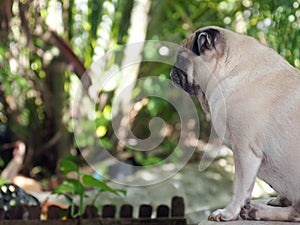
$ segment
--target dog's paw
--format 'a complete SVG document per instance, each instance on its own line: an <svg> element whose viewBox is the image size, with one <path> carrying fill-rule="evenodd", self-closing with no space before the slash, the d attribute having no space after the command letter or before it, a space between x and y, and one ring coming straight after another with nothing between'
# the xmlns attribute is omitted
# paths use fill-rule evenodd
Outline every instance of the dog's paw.
<svg viewBox="0 0 300 225"><path fill-rule="evenodd" d="M247 220L260 220L259 213L259 208L255 205L248 203L250 204L247 204L242 208L241 209L240 215L242 219Z"/></svg>
<svg viewBox="0 0 300 225"><path fill-rule="evenodd" d="M226 209L219 209L215 211L208 217L208 220L217 221L217 222L222 221L228 221L237 220L238 216L236 215L234 215Z"/></svg>
<svg viewBox="0 0 300 225"><path fill-rule="evenodd" d="M272 199L266 204L272 206L273 206L277 207L275 206L282 207L286 207L291 205L291 203L287 198L283 197L277 197L276 199Z"/></svg>

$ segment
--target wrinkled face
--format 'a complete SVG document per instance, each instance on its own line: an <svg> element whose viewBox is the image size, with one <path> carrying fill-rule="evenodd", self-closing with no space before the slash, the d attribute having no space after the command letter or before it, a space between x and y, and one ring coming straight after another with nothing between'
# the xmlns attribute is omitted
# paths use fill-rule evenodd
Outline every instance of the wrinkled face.
<svg viewBox="0 0 300 225"><path fill-rule="evenodd" d="M172 69L171 74L171 78L173 82L184 90L191 95L195 95L199 98L204 98L201 100L205 101L205 81L209 75L210 69L213 70L212 66L216 64L220 51L222 42L220 32L217 28L213 27L207 27L209 28L204 28L197 31L188 38L184 40L182 47L178 53L176 62Z"/></svg>

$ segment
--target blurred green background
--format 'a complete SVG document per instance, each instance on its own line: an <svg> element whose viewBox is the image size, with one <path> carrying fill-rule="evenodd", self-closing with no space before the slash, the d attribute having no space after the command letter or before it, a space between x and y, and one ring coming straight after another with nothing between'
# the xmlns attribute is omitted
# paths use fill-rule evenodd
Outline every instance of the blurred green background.
<svg viewBox="0 0 300 225"><path fill-rule="evenodd" d="M59 160L70 156L84 165L80 157L80 150L88 149L92 145L95 138L101 140L101 144L116 158L133 165L147 166L159 163L171 153L177 144L180 133L180 119L173 106L163 99L148 97L136 102L129 118L133 133L140 138L146 138L150 135L148 122L154 117L161 117L166 123L167 133L162 142L154 151L141 152L122 145L113 131L111 121L112 98L124 87L124 79L134 81L141 77L156 76L169 79L170 65L152 62L141 63L130 74L120 75L113 86L99 93L99 101L95 109L93 124L85 123L86 129L91 131L75 141L72 120L77 118L72 103L79 85L86 69L90 68L93 63L98 62L98 69L101 73L115 67L119 68L128 56L121 50L126 44L148 40L160 40L180 44L187 35L202 26L216 25L253 36L262 43L271 46L294 66L300 68L299 32L300 22L300 0L234 0L214 1L194 0L190 1L180 0L25 0L6 0L0 2L0 167L3 171L16 153L14 149L17 140L26 144L26 152L17 172L40 181L51 178L57 174ZM199 145L190 161L191 165L197 164L203 153L202 148L208 140L211 130L209 118L202 110L197 100L193 99L199 115L201 127L199 138L203 144ZM131 94L138 95L142 85L149 89L157 88L152 82L145 82L135 86ZM144 51L137 52L143 58L147 58L147 54L151 54L151 50L144 46ZM120 122L128 109L120 107L119 112ZM226 168L226 162L222 161L218 164ZM114 50L114 54L107 56L110 50ZM44 188L51 189L46 181ZM103 168L103 173L107 172L107 168ZM88 80L83 84L89 86ZM97 128L89 130L89 126Z"/></svg>

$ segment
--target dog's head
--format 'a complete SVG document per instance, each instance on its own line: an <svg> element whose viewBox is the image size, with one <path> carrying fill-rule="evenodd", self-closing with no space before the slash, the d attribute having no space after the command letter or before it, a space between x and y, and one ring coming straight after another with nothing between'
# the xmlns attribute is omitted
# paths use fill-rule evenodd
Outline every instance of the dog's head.
<svg viewBox="0 0 300 225"><path fill-rule="evenodd" d="M171 74L171 78L174 83L179 86L189 94L197 96L200 100L204 109L208 111L207 101L205 97L206 82L213 72L218 68L217 66L218 62L223 55L224 50L225 46L225 40L223 36L224 29L217 27L206 27L198 30L190 36L184 40L181 48L178 53L176 62L172 69Z"/></svg>

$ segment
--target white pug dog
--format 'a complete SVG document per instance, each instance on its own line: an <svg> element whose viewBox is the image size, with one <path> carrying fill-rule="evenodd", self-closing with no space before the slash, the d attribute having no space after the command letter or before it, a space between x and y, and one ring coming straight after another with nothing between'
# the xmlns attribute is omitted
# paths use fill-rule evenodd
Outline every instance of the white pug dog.
<svg viewBox="0 0 300 225"><path fill-rule="evenodd" d="M198 30L184 41L183 47L178 53L176 63L171 72L172 81L187 92L198 97L204 109L211 114L212 123L219 136L224 136L224 141L233 151L235 166L235 171L232 201L223 209L216 210L209 216L209 220L222 221L236 220L240 214L243 219L265 220L300 221L300 72L293 67L272 49L261 44L253 38L218 27L206 27ZM278 192L278 198L267 205L250 204L250 199L256 177L260 178L273 187Z"/></svg>

